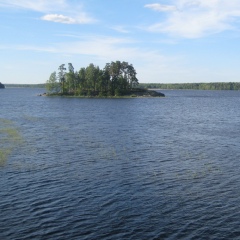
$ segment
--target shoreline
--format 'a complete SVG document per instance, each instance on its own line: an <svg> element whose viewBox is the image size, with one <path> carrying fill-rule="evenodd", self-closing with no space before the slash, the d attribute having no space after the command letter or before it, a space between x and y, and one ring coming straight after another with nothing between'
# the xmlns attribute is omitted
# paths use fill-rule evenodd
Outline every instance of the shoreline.
<svg viewBox="0 0 240 240"><path fill-rule="evenodd" d="M54 93L46 93L36 95L38 96L42 96L57 97L84 98L100 98L104 99L109 98L109 99L120 98L150 98L161 97L165 97L165 94L153 90L145 89L135 89L137 90L132 90L128 92L124 95L106 96L92 95L76 95L72 94Z"/></svg>

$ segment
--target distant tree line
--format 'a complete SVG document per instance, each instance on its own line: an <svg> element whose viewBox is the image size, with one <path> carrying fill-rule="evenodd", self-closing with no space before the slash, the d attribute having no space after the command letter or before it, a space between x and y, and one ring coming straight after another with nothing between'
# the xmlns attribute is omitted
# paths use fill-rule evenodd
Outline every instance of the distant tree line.
<svg viewBox="0 0 240 240"><path fill-rule="evenodd" d="M168 89L176 89L203 90L240 90L240 82L214 82L210 83L181 83L173 84L155 83L145 83L139 84L139 87L145 88L149 88Z"/></svg>
<svg viewBox="0 0 240 240"><path fill-rule="evenodd" d="M45 88L45 84L5 84L5 87L10 88Z"/></svg>
<svg viewBox="0 0 240 240"><path fill-rule="evenodd" d="M107 63L103 69L101 69L97 66L91 63L87 67L83 67L78 71L74 71L74 66L70 63L68 63L68 71L64 64L60 65L58 69L58 74L56 71L52 73L46 83L46 88L49 93L54 93L66 95L93 96L119 96L123 95L131 89L135 88L138 84L138 80L136 76L136 72L133 66L127 62L116 61L116 62Z"/></svg>

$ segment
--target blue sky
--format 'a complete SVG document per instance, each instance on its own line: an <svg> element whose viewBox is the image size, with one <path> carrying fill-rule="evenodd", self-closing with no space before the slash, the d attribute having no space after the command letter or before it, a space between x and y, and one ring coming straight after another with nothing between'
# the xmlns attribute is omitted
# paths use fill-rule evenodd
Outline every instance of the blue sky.
<svg viewBox="0 0 240 240"><path fill-rule="evenodd" d="M130 62L136 69L139 82L144 83L218 82L236 82L240 80L240 0L234 0L88 0L0 0L0 28L1 32L0 43L0 83L44 83L53 71L57 71L58 67L62 64L72 63L76 71L93 63L102 68L109 62L118 60Z"/></svg>

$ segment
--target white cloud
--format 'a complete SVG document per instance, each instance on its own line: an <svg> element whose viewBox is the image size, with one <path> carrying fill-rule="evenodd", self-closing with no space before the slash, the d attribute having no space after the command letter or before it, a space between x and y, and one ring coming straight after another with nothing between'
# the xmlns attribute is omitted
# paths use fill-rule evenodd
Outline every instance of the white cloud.
<svg viewBox="0 0 240 240"><path fill-rule="evenodd" d="M147 4L143 7L148 8L149 8L156 11L162 12L175 11L176 9L176 7L172 5L164 5L156 3L152 4Z"/></svg>
<svg viewBox="0 0 240 240"><path fill-rule="evenodd" d="M82 14L82 16L76 17L74 18L62 15L63 14L47 14L41 18L42 20L55 22L67 24L83 24L88 23L93 21L89 18L84 15L86 14Z"/></svg>
<svg viewBox="0 0 240 240"><path fill-rule="evenodd" d="M77 4L73 4L69 5L67 0L33 0L0 0L0 6L4 7L13 8L23 9L40 12L44 13L48 13L47 14L40 18L43 20L57 22L67 24L84 24L92 22L96 21L95 20L87 15L82 9L81 5L79 3ZM55 13L50 13L53 12Z"/></svg>
<svg viewBox="0 0 240 240"><path fill-rule="evenodd" d="M234 29L234 21L240 17L240 0L178 0L173 0L176 11L168 11L167 17L164 21L151 25L147 30L158 32L166 33L171 35L178 36L186 38L197 38L202 37L209 34L213 34L228 30ZM157 10L159 4L149 4L153 6L150 9ZM166 9L173 9L173 5L166 7ZM161 8L159 5L159 12Z"/></svg>
<svg viewBox="0 0 240 240"><path fill-rule="evenodd" d="M72 19L74 18L69 17L59 14L50 14L43 16L42 19L43 20L57 22L69 24L73 24L76 23L76 20Z"/></svg>

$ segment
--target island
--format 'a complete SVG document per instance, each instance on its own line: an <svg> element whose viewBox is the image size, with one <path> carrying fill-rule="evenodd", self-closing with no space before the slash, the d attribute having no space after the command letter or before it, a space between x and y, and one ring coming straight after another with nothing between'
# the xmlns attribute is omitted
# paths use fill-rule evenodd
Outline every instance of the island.
<svg viewBox="0 0 240 240"><path fill-rule="evenodd" d="M3 85L0 81L0 89L1 89L5 88L4 83Z"/></svg>
<svg viewBox="0 0 240 240"><path fill-rule="evenodd" d="M127 63L129 62L112 61L111 63L106 63L105 67L102 69L92 63L86 67L82 67L79 71L75 71L72 63L68 63L68 72L65 64L61 64L58 69L58 74L56 71L52 72L49 78L46 83L46 87L47 93L43 95L50 96L63 96L86 97L108 97L112 98L117 97L164 97L164 94L156 91L140 88L138 87L139 83L137 77L136 78L137 73L132 64Z"/></svg>

